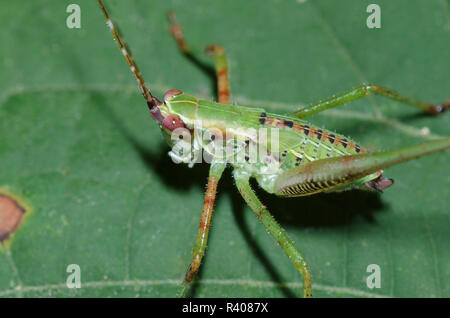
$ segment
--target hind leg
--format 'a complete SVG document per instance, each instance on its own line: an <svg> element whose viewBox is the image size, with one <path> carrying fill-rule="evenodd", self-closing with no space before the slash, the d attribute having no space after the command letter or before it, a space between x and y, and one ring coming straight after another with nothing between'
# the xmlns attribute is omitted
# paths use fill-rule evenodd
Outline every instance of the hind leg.
<svg viewBox="0 0 450 318"><path fill-rule="evenodd" d="M310 105L288 114L290 116L301 118L305 118L309 116L340 105L359 99L366 97L371 94L374 94L386 97L403 103L419 109L426 113L433 115L438 115L450 108L450 99L441 104L433 104L420 101L404 96L390 89L376 85L370 84L364 84L359 87L350 90L319 102Z"/></svg>
<svg viewBox="0 0 450 318"><path fill-rule="evenodd" d="M311 275L308 263L297 248L295 247L294 243L273 217L266 207L262 204L250 186L248 175L239 173L236 169L234 172L234 177L236 181L236 185L243 198L265 227L268 232L277 242L286 254L297 270L302 275L303 279L304 297L307 298L312 297L311 284Z"/></svg>

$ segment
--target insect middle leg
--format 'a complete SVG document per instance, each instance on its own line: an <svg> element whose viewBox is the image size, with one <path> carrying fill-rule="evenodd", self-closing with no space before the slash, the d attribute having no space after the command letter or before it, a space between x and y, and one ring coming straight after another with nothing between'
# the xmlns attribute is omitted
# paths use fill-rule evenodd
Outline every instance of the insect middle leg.
<svg viewBox="0 0 450 318"><path fill-rule="evenodd" d="M243 198L266 228L268 232L278 243L287 255L295 267L298 272L300 272L303 278L304 292L304 297L307 298L312 297L311 284L311 275L307 261L305 259L300 252L295 246L293 242L282 228L273 217L265 206L260 201L252 189L249 183L249 176L241 173L235 169L234 173L234 177L236 181L236 185Z"/></svg>
<svg viewBox="0 0 450 318"><path fill-rule="evenodd" d="M196 240L193 250L193 257L188 269L181 289L178 296L184 296L184 293L187 286L193 279L199 268L207 246L208 235L211 221L218 183L221 177L223 171L226 165L221 163L212 163L210 169L206 193L204 199L203 208L200 223Z"/></svg>
<svg viewBox="0 0 450 318"><path fill-rule="evenodd" d="M367 96L370 94L377 94L406 104L417 108L429 114L438 115L450 108L450 99L441 104L433 104L420 101L404 96L390 89L381 86L370 84L364 84L359 87L347 91L316 103L310 105L288 114L290 116L300 118L304 118L317 113Z"/></svg>
<svg viewBox="0 0 450 318"><path fill-rule="evenodd" d="M228 69L227 57L224 48L218 45L207 45L204 52L213 57L217 80L218 102L224 104L229 104L229 98L230 94L229 90ZM197 64L199 64L199 62L185 40L183 34L181 25L178 24L176 17L173 11L169 11L170 32L174 37L181 52Z"/></svg>

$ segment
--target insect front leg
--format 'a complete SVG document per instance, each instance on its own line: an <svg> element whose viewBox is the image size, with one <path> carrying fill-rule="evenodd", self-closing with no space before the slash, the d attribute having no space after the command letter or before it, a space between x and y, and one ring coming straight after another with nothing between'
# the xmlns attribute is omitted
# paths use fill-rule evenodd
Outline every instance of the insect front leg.
<svg viewBox="0 0 450 318"><path fill-rule="evenodd" d="M196 240L193 250L193 257L186 274L180 291L179 296L183 297L187 286L193 279L199 268L207 246L208 236L213 209L218 183L221 177L222 173L226 166L226 164L220 163L212 163L210 169L208 180L207 188L204 200L200 223Z"/></svg>
<svg viewBox="0 0 450 318"><path fill-rule="evenodd" d="M229 89L228 70L228 66L226 54L224 48L218 45L209 45L205 48L205 52L209 55L213 57L217 82L218 102L224 104L228 104L230 95ZM183 34L181 25L178 24L176 17L173 11L169 11L170 32L174 37L181 52L187 56L192 61L202 67L201 63L195 56L185 40Z"/></svg>
<svg viewBox="0 0 450 318"><path fill-rule="evenodd" d="M288 116L293 116L299 118L305 118L309 116L337 106L368 96L370 94L377 94L406 104L417 108L429 114L438 115L446 111L450 106L450 99L441 104L433 104L420 101L404 96L390 89L376 85L370 84L364 84L359 87L350 90L332 97L310 105L288 114Z"/></svg>
<svg viewBox="0 0 450 318"><path fill-rule="evenodd" d="M236 185L243 198L266 228L268 232L277 242L288 256L298 272L300 272L303 278L304 290L304 297L307 298L312 296L311 285L311 274L309 268L308 263L280 225L276 221L265 206L260 201L251 188L249 182L249 176L245 173L235 170L234 173L234 177L236 181Z"/></svg>
<svg viewBox="0 0 450 318"><path fill-rule="evenodd" d="M309 195L338 188L349 185L353 182L357 181L376 172L394 165L423 156L436 152L442 151L450 148L450 137L440 139L416 145L390 151L343 156L317 160L299 166L286 171L276 179L274 187L276 195L289 197Z"/></svg>

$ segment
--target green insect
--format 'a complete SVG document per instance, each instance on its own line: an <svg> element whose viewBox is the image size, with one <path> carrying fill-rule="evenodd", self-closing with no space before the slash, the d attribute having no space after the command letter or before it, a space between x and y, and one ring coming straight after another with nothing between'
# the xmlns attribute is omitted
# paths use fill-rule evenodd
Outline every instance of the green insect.
<svg viewBox="0 0 450 318"><path fill-rule="evenodd" d="M225 50L217 45L209 45L205 50L213 58L217 75L218 103L200 99L177 90L168 91L161 102L147 88L137 65L121 39L102 2L98 0L99 5L119 47L129 66L147 103L152 117L158 124L173 150L169 154L175 161L187 163L192 166L204 157L209 158L210 170L199 228L193 251L193 256L180 291L181 297L198 270L205 252L218 183L225 168L231 165L237 189L269 233L279 244L303 278L304 297L312 297L310 268L305 258L255 194L249 183L250 178L255 178L260 186L269 193L284 197L306 196L322 192L339 191L355 188L371 191L380 191L392 185L394 180L383 177L383 169L419 157L448 149L450 145L450 137L390 151L369 153L361 146L352 140L336 133L316 127L303 120L311 115L372 94L381 95L417 108L431 115L440 115L450 107L450 99L441 104L424 103L401 95L389 89L374 85L364 85L285 115L270 113L263 109L239 106L229 104L228 68ZM171 32L183 53L192 56L173 13L170 13Z"/></svg>

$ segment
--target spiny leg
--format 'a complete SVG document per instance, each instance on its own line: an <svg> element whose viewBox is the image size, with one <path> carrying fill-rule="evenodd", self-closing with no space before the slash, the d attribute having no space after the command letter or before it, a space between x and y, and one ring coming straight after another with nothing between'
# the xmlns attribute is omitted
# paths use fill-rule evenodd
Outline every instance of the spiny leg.
<svg viewBox="0 0 450 318"><path fill-rule="evenodd" d="M217 80L218 102L224 104L229 104L229 98L230 94L229 89L228 70L228 66L226 54L224 48L218 45L209 45L205 48L205 52L209 55L213 57L215 68ZM187 56L192 60L198 62L188 45L184 38L181 25L178 24L176 17L173 11L169 11L170 32L174 37L177 43L180 50Z"/></svg>
<svg viewBox="0 0 450 318"><path fill-rule="evenodd" d="M179 293L179 297L183 297L187 286L193 279L199 268L206 249L210 225L218 183L221 177L223 171L226 165L221 163L212 163L210 169L206 193L204 199L203 208L200 223L196 240L193 250L193 257L188 269L183 283Z"/></svg>
<svg viewBox="0 0 450 318"><path fill-rule="evenodd" d="M317 160L307 163L286 171L277 178L275 182L275 194L281 196L286 196L291 197L309 195L345 186L388 167L410 160L427 155L432 153L446 150L450 148L450 137L440 139L395 150L380 152L351 155Z"/></svg>
<svg viewBox="0 0 450 318"><path fill-rule="evenodd" d="M234 174L236 185L243 198L266 228L269 233L278 243L287 255L292 263L293 263L297 271L300 272L303 278L304 290L304 297L312 297L311 284L311 276L308 264L303 256L283 229L276 221L265 206L260 202L250 186L249 181L249 176L240 172L235 169Z"/></svg>
<svg viewBox="0 0 450 318"><path fill-rule="evenodd" d="M429 114L438 115L446 111L450 106L450 99L441 104L433 104L420 101L404 96L392 90L377 85L369 84L364 84L359 87L350 90L322 101L310 105L288 114L289 116L293 116L299 118L305 118L313 114L356 100L367 96L372 93L386 97L406 104L417 108Z"/></svg>

